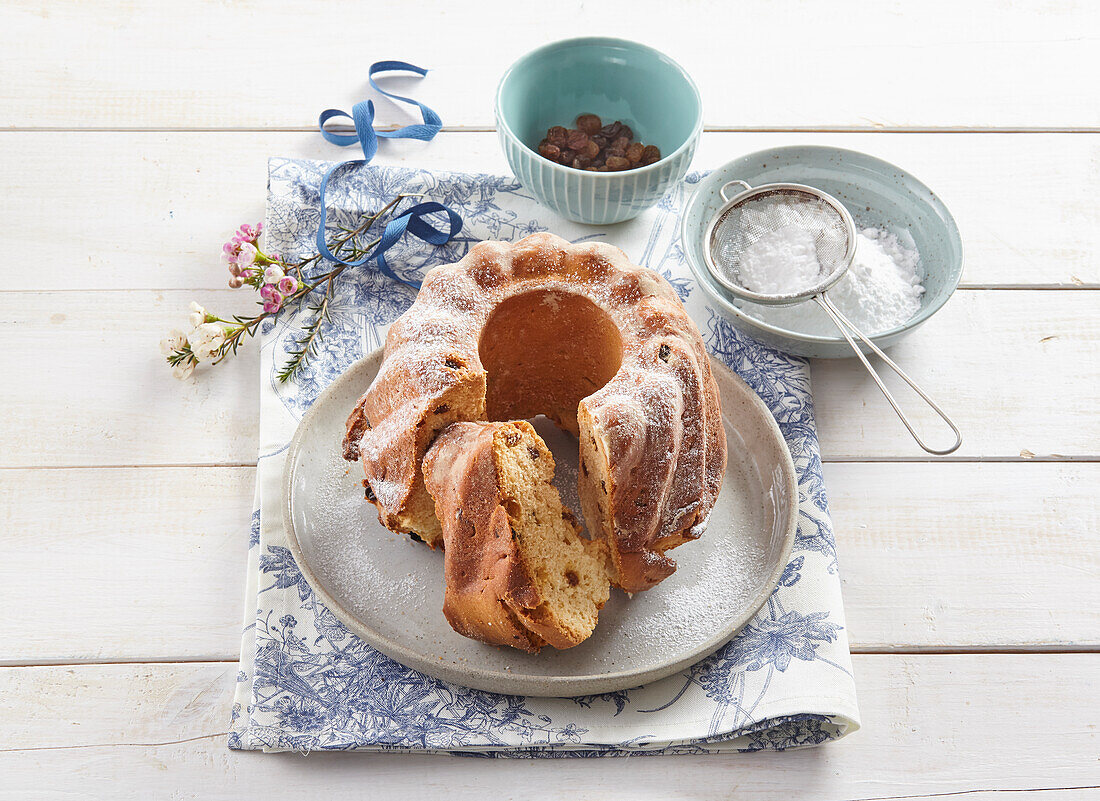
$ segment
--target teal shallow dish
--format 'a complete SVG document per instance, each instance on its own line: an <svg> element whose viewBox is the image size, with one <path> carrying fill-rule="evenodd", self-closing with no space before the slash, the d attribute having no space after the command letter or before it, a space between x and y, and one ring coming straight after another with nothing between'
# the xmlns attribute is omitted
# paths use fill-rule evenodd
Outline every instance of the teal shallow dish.
<svg viewBox="0 0 1100 801"><path fill-rule="evenodd" d="M925 290L918 313L904 324L869 337L879 348L887 348L917 328L946 303L958 284L962 273L962 245L956 222L940 199L925 185L893 164L858 152L822 146L793 146L755 152L732 161L706 176L686 205L681 223L682 244L691 270L701 287L735 325L755 338L795 355L819 358L847 358L855 355L838 330L835 336L817 336L777 327L756 319L707 271L702 252L705 229L714 215L725 203L718 190L726 183L737 178L753 185L787 182L804 184L823 190L838 199L854 217L857 227L873 226L897 233L909 231L920 255Z"/></svg>
<svg viewBox="0 0 1100 801"><path fill-rule="evenodd" d="M544 204L569 220L590 224L610 224L633 218L659 201L671 184L686 175L702 129L702 107L698 90L689 76L674 60L647 46L621 39L592 37L567 40L549 44L522 57L503 75L496 94L496 124L503 151L517 179ZM540 156L536 149L548 128L557 125L571 127L578 113L595 113L606 123L621 120L633 129L636 141L658 146L664 158L650 166L622 172L589 172L559 165Z"/></svg>

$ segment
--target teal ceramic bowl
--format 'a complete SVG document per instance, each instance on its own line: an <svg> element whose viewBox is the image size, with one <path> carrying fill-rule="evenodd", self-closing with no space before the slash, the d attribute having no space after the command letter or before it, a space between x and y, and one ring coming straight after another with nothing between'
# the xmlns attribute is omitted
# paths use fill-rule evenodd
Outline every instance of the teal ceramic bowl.
<svg viewBox="0 0 1100 801"><path fill-rule="evenodd" d="M698 90L686 72L672 59L645 45L615 38L580 38L551 43L522 57L503 75L496 94L496 126L506 158L519 182L545 205L567 219L588 224L610 224L630 219L657 203L673 182L681 179L688 170L702 127L702 107ZM575 118L581 113L596 113L606 124L619 119L631 127L637 141L658 146L664 158L653 164L629 171L601 173L579 170L554 163L537 154L537 146L552 125L573 126Z"/></svg>
<svg viewBox="0 0 1100 801"><path fill-rule="evenodd" d="M956 222L940 199L923 183L894 165L859 152L820 146L792 146L761 151L736 159L707 175L688 202L681 220L682 245L690 268L702 289L736 326L759 340L795 355L819 358L847 358L855 355L838 330L835 336L817 336L771 325L752 316L753 306L731 295L707 270L702 252L705 229L714 215L725 203L719 192L723 184L736 179L755 185L781 182L800 183L818 188L837 198L850 211L858 227L880 227L902 236L907 232L920 254L925 290L918 313L902 325L869 337L880 348L891 346L917 328L945 304L958 285L962 272L962 245Z"/></svg>

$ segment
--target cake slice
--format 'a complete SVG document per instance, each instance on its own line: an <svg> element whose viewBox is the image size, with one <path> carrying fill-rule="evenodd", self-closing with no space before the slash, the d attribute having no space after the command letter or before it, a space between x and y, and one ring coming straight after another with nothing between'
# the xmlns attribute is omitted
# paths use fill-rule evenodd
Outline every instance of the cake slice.
<svg viewBox="0 0 1100 801"><path fill-rule="evenodd" d="M487 643L512 646L533 653L546 643L558 649L575 646L590 636L609 594L605 545L583 538L572 513L564 507L552 482L555 466L552 454L528 422L459 422L446 427L427 452L422 466L425 484L435 503L442 530L446 587L443 612L458 633Z"/></svg>

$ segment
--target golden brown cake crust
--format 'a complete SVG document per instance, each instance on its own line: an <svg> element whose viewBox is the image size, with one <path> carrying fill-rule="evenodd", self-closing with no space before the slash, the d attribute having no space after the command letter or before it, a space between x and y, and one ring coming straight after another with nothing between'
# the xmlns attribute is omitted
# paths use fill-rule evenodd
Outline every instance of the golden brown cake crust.
<svg viewBox="0 0 1100 801"><path fill-rule="evenodd" d="M701 336L671 286L655 272L630 264L621 250L601 243L572 244L551 234L534 234L515 243L486 242L476 245L462 261L430 270L414 305L390 328L379 374L349 420L345 451L360 457L383 523L397 531L416 531L434 546L442 533L423 483L419 465L434 436L455 420L515 419L543 413L581 438L583 455L587 436L596 458L580 478L589 532L606 538L614 567L613 583L628 591L646 590L676 570L665 551L699 535L718 494L725 468L726 446L718 395Z"/></svg>
<svg viewBox="0 0 1100 801"><path fill-rule="evenodd" d="M546 641L518 622L513 607L536 606L539 600L532 579L518 554L518 549L496 478L492 447L496 427L460 423L451 426L440 435L424 460L425 481L441 514L445 547L445 596L443 613L454 630L463 635L486 643L512 646L530 652L537 652Z"/></svg>
<svg viewBox="0 0 1100 801"><path fill-rule="evenodd" d="M609 584L602 546L582 538L572 514L565 508L552 484L555 460L528 421L498 422L460 422L448 427L428 450L423 464L426 486L436 501L438 516L443 522L445 591L443 612L455 631L486 643L508 645L533 653L546 643L560 649L581 644L595 629L599 610L608 599Z"/></svg>

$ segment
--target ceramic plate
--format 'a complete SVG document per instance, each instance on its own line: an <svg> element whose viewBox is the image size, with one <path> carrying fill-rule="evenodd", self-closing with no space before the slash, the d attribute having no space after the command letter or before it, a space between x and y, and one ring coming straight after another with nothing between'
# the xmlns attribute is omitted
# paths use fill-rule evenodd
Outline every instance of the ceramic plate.
<svg viewBox="0 0 1100 801"><path fill-rule="evenodd" d="M696 662L726 643L748 622L776 586L789 555L797 525L797 483L790 453L774 420L762 401L730 369L711 359L720 392L730 461L723 486L703 537L672 552L679 569L659 586L633 597L614 589L592 637L577 647L561 651L548 647L536 655L482 644L454 633L443 616L442 553L381 527L373 506L365 501L360 464L344 462L340 454L346 416L374 378L382 358L380 350L357 362L319 397L299 425L289 449L284 474L284 519L290 548L304 576L328 606L352 632L383 653L416 670L459 685L508 694L559 697L602 693L633 687L668 676ZM576 489L578 450L576 439L540 417L533 422L554 454L557 465L555 480L565 502L580 515Z"/></svg>

